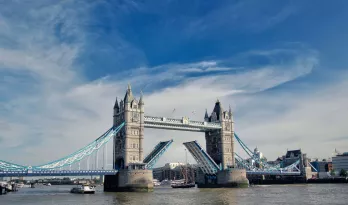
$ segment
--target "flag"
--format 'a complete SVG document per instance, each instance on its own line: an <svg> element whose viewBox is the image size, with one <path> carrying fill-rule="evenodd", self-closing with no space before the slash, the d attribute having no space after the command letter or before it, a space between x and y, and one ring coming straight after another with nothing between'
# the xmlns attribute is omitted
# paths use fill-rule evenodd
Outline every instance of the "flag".
<svg viewBox="0 0 348 205"><path fill-rule="evenodd" d="M177 110L174 108L172 112L173 113Z"/></svg>

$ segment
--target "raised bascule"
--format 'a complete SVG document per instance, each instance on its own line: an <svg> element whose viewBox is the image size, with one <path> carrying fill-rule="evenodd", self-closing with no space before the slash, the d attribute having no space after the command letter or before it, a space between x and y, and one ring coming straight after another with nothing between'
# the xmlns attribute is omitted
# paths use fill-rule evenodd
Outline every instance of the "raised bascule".
<svg viewBox="0 0 348 205"><path fill-rule="evenodd" d="M118 169L119 173L115 176L107 176L105 179L105 191L114 191L131 189L142 189L147 190L152 188L152 174L151 170L146 169L146 163L144 163L143 150L144 128L165 129L187 131L204 132L206 141L206 150L204 163L208 160L220 166L212 175L216 174L216 180L206 178L204 173L200 174L204 177L199 177L198 186L248 186L248 181L246 177L246 169L235 168L234 151L234 139L232 110L224 111L220 102L217 101L210 117L206 110L204 121L190 121L189 118L176 119L161 117L144 116L144 102L142 94L138 102L133 95L130 85L129 86L123 99L119 103L117 97L114 107L113 123L114 127L118 127L121 123L125 123L124 128L114 136L114 151L113 155L114 161L114 169ZM189 147L185 144L189 151L193 154L193 148Z"/></svg>
<svg viewBox="0 0 348 205"><path fill-rule="evenodd" d="M211 114L206 111L203 121L193 121L186 117L178 119L150 116L145 115L145 105L142 93L138 101L134 96L129 84L124 98L116 101L113 108L113 126L101 136L83 148L65 157L48 163L36 166L26 166L15 164L0 160L0 177L7 176L68 176L105 175L104 191L114 192L121 191L151 191L153 187L153 180L152 169L157 161L170 146L173 140L159 142L148 155L144 157L144 128L177 130L181 131L200 132L204 133L206 144L206 150L196 141L187 142L183 144L196 160L200 168L196 182L199 187L247 187L249 183L247 176L268 175L302 175L298 161L289 166L282 168L278 165L271 165L254 155L251 151L234 132L234 123L231 108L227 111L223 109L221 102L217 100ZM107 154L107 146L105 146L109 141L113 141L113 152L112 169L105 169L105 162L100 170L98 155L100 150ZM239 156L234 150L235 138L250 158L246 160ZM91 163L92 155L95 159L94 168ZM88 169L82 169L83 163Z"/></svg>

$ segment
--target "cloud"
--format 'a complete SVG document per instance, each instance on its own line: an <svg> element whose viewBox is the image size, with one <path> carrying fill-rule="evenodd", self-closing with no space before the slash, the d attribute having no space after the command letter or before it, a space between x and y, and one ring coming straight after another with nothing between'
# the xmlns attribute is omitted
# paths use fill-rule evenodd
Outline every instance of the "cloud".
<svg viewBox="0 0 348 205"><path fill-rule="evenodd" d="M193 120L202 120L206 107L210 113L217 97L221 100L225 109L231 104L235 112L236 127L242 138L252 147L258 145L266 156L274 157L284 152L287 146L297 147L290 142L295 138L307 150L311 140L302 139L306 134L321 140L330 133L336 136L344 136L342 113L331 121L340 121L324 132L319 131L317 126L324 127L324 121L315 119L325 117L330 111L321 112L328 106L343 110L343 92L334 96L338 100L334 102L327 100L331 94L343 89L346 85L339 85L335 88L329 88L318 94L284 93L272 93L271 88L276 88L310 74L319 62L317 54L308 48L290 48L281 46L273 49L246 51L229 58L219 58L208 61L201 61L150 66L145 65L131 69L124 70L120 68L100 78L91 78L86 75L85 61L93 61L97 64L106 62L86 57L92 47L94 38L85 29L90 25L88 12L91 6L83 3L75 4L71 0L61 4L28 4L27 9L20 10L21 17L13 17L0 10L2 14L0 23L5 27L0 32L0 72L4 78L0 80L1 107L0 126L2 130L0 149L0 155L6 160L21 164L41 164L67 155L94 140L112 125L112 108L116 96L123 97L127 83L131 83L136 97L142 89L145 93L145 112L149 115L175 117L189 116ZM145 153L149 153L157 142L172 138L176 141L158 164L170 161L182 161L184 157L182 142L197 140L204 146L204 134L161 130L145 129ZM146 62L140 48L134 46L115 32L116 40L111 44L121 46L107 51L111 55L115 54L115 59L130 59L135 56L136 65ZM273 141L286 144L275 147ZM111 146L109 146L109 159L111 159ZM254 62L261 58L263 63ZM304 132L304 127L308 127L308 132ZM312 90L317 92L319 87ZM18 5L11 5L18 9Z"/></svg>
<svg viewBox="0 0 348 205"><path fill-rule="evenodd" d="M254 1L244 1L236 2L228 1L221 4L216 8L211 10L204 15L191 20L185 30L188 35L194 36L198 34L199 38L208 34L213 33L219 30L223 27L225 32L232 31L236 33L260 32L276 25L287 19L292 15L297 13L300 7L299 3L294 3L276 2L272 1L267 4L266 2L258 3ZM268 5L272 4L272 6Z"/></svg>
<svg viewBox="0 0 348 205"><path fill-rule="evenodd" d="M252 147L257 146L270 156L281 156L286 149L301 149L311 157L315 157L326 158L330 156L333 149L336 148L344 150L344 142L348 142L348 138L342 138L348 130L344 124L348 111L345 106L348 101L346 89L348 85L345 80L329 85L317 85L309 91L305 90L298 92L289 92L280 93L276 92L259 96L241 97L241 102L248 104L245 106L240 106L238 112L248 112L248 114L243 114L236 124L240 134L245 142ZM347 75L347 73L340 73L340 75ZM338 139L343 143L336 143ZM241 104L238 100L236 104Z"/></svg>

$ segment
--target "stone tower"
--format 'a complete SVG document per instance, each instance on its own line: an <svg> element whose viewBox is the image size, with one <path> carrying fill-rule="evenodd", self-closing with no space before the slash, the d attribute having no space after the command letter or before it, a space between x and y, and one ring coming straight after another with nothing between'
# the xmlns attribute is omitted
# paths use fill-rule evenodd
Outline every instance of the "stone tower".
<svg viewBox="0 0 348 205"><path fill-rule="evenodd" d="M143 160L143 149L144 127L144 105L142 93L138 102L133 96L130 84L129 84L125 95L123 101L122 98L119 103L117 97L114 106L113 125L117 127L123 122L125 122L125 124L121 131L117 133L114 137L113 156L113 169L125 169L131 163L141 163Z"/></svg>
<svg viewBox="0 0 348 205"><path fill-rule="evenodd" d="M227 169L229 167L234 167L235 163L234 154L234 137L233 118L231 108L229 108L229 111L224 111L220 101L218 99L213 110L213 111L209 117L207 110L204 119L207 122L212 122L221 123L221 130L215 130L209 131L205 133L206 143L206 148L207 152L217 164L222 166L223 170Z"/></svg>

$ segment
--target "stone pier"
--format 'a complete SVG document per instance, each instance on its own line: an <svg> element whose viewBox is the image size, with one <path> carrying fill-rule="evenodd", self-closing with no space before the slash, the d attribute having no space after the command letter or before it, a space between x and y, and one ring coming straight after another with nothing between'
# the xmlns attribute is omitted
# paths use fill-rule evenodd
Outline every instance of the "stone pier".
<svg viewBox="0 0 348 205"><path fill-rule="evenodd" d="M246 176L246 170L244 169L231 168L231 169L219 171L215 176L208 176L203 174L205 173L198 173L197 182L198 189L199 188L245 188L249 187L249 181Z"/></svg>
<svg viewBox="0 0 348 205"><path fill-rule="evenodd" d="M152 170L121 170L115 175L105 175L104 190L106 192L149 192L153 191L153 181Z"/></svg>

